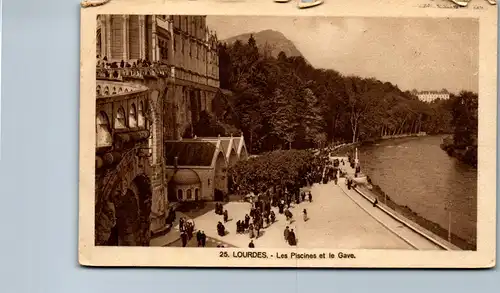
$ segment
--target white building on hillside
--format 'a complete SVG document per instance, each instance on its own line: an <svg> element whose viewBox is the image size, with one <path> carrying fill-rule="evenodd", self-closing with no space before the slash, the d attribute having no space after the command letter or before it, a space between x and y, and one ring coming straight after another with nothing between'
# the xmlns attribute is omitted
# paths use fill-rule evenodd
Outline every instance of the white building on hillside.
<svg viewBox="0 0 500 293"><path fill-rule="evenodd" d="M441 99L446 100L450 98L450 93L445 89L444 89L440 91L423 91L419 92L415 90L411 92L418 97L421 101L427 102L431 102L437 99Z"/></svg>

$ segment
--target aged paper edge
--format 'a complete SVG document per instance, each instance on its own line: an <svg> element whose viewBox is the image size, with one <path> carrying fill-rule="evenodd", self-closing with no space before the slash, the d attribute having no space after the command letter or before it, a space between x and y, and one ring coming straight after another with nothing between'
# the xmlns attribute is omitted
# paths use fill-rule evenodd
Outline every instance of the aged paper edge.
<svg viewBox="0 0 500 293"><path fill-rule="evenodd" d="M310 268L319 267L372 268L487 268L494 267L496 263L496 163L497 89L497 9L474 10L470 9L423 9L406 4L384 5L380 3L361 7L354 5L332 9L325 5L322 9L299 11L293 6L281 6L278 14L273 2L254 4L243 3L185 2L157 2L113 1L103 6L81 9L80 112L79 197L79 263L86 266L167 267L295 267ZM94 211L95 113L95 40L96 18L98 14L159 14L220 15L331 16L386 17L459 17L478 18L480 22L479 53L479 142L477 251L424 251L333 249L258 249L269 253L320 253L337 252L352 253L356 254L356 259L333 259L315 260L279 259L219 258L220 249L192 248L134 247L94 247ZM251 251L245 248L223 249L232 255L232 251Z"/></svg>

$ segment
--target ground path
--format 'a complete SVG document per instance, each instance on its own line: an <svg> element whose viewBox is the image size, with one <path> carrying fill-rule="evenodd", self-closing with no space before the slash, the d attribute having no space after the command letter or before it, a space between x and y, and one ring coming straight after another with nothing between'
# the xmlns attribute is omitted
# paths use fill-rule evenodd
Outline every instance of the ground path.
<svg viewBox="0 0 500 293"><path fill-rule="evenodd" d="M303 202L298 205L292 205L290 210L294 216L295 220L292 224L288 223L283 215L278 213L277 209L273 207L278 221L262 231L260 237L254 241L256 247L275 248L284 248L291 247L284 241L283 232L287 225L294 230L298 239L297 248L335 248L358 249L414 249L410 245L382 225L344 194L340 187L331 182L327 184L315 184L311 189L313 202ZM208 237L222 241L237 247L247 247L250 240L247 234L236 234L236 221L244 219L245 214L249 213L251 203L241 202L229 202L223 207L228 211L230 221L225 224L228 234L222 237L217 235L216 226L218 221L222 221L222 216L218 215L211 211L194 219L196 228L204 231ZM307 209L310 219L305 223L302 217L302 209Z"/></svg>

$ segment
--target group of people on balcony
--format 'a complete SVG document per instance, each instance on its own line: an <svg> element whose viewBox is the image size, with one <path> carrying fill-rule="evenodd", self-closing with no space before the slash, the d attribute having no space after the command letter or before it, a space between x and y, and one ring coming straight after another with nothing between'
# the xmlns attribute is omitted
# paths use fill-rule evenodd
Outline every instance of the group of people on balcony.
<svg viewBox="0 0 500 293"><path fill-rule="evenodd" d="M154 65L159 65L162 63L158 62L152 62L147 59L139 59L131 64L125 60L121 60L120 62L113 61L115 62L109 62L107 56L105 56L101 58L102 57L98 55L96 56L97 60L97 67L108 69L109 68L141 68L150 67Z"/></svg>

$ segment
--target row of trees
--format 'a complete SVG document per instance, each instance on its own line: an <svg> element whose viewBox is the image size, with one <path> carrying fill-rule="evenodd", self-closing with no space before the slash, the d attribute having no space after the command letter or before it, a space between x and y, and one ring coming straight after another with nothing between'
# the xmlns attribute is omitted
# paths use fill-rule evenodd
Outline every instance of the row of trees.
<svg viewBox="0 0 500 293"><path fill-rule="evenodd" d="M363 78L356 76L344 76L334 70L317 69L311 66L303 57L297 56L288 57L282 51L276 58L260 52L252 35L246 44L238 41L231 45L219 44L219 56L221 88L228 89L234 94L230 97L220 95L216 98L213 117L208 117L199 123L200 127L194 127L197 136L206 131L208 121L217 124L217 132L210 135L229 135L228 131L239 129L243 131L250 152L255 153L280 149L320 147L330 142L339 141L353 142L375 140L384 135L393 135L413 133L424 131L431 134L453 132L451 102L441 101L426 103L421 101L409 91L402 91L396 85L371 78Z"/></svg>
<svg viewBox="0 0 500 293"><path fill-rule="evenodd" d="M442 102L442 107L447 107L450 113L449 122L453 130L453 134L444 140L441 146L450 156L453 156L466 163L473 166L477 166L477 151L478 129L478 94L463 91L457 96L452 96L449 101Z"/></svg>
<svg viewBox="0 0 500 293"><path fill-rule="evenodd" d="M239 161L236 165L229 169L229 177L232 181L231 185L237 187L237 190L232 190L233 193L247 194L250 193L258 194L266 191L274 187L287 188L291 190L307 185L306 179L313 180L313 175L320 176L324 163L324 159L319 156L315 156L310 150L289 150L285 151L279 151L267 152L260 155L243 161Z"/></svg>

